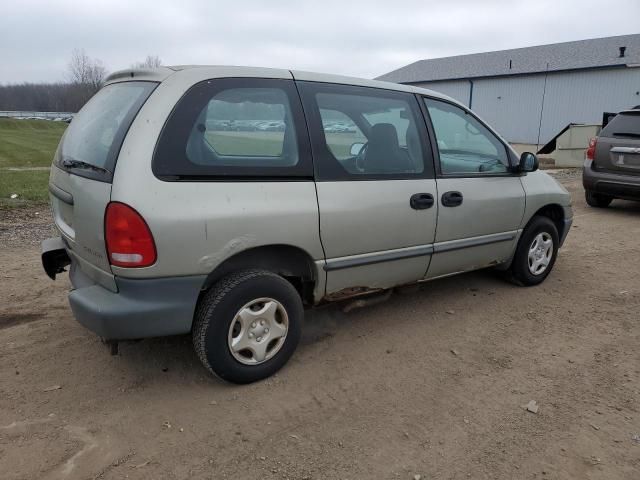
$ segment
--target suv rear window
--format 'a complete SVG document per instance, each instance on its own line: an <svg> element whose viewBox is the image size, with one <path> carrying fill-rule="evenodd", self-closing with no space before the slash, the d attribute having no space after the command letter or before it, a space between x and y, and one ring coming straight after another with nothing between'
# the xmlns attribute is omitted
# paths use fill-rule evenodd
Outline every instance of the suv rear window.
<svg viewBox="0 0 640 480"><path fill-rule="evenodd" d="M111 181L117 157L126 134L133 120L143 104L158 84L154 82L131 81L108 85L100 90L74 117L64 136L56 161L57 165L80 175L101 180Z"/></svg>
<svg viewBox="0 0 640 480"><path fill-rule="evenodd" d="M627 137L640 138L640 110L637 112L626 112L620 113L613 118L600 133L600 136L607 137Z"/></svg>

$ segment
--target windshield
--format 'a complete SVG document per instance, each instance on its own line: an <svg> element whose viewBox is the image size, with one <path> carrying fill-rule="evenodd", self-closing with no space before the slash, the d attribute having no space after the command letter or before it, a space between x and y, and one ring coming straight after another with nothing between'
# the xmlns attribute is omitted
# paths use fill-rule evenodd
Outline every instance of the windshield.
<svg viewBox="0 0 640 480"><path fill-rule="evenodd" d="M117 156L127 131L139 109L158 83L137 81L138 82L125 82L109 85L100 90L75 116L64 136L56 163L62 167L84 176L94 177L98 174L112 176Z"/></svg>

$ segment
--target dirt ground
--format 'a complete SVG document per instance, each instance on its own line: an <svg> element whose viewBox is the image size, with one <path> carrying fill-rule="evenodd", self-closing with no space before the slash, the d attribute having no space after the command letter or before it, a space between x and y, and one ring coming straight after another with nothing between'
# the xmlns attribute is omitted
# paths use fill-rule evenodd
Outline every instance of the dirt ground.
<svg viewBox="0 0 640 480"><path fill-rule="evenodd" d="M640 204L617 201L606 211L586 207L578 174L555 172L574 196L575 222L551 275L542 286L526 289L510 285L492 272L477 272L425 284L415 291L395 294L386 303L345 313L335 306L307 313L303 342L289 364L276 377L248 386L232 386L208 376L192 351L189 336L121 344L120 355L112 357L97 337L75 322L66 301L67 278L52 283L40 268L38 242L50 232L48 212L0 211L0 409L0 478L5 479L356 479L640 479ZM536 415L522 408L533 399L540 406Z"/></svg>

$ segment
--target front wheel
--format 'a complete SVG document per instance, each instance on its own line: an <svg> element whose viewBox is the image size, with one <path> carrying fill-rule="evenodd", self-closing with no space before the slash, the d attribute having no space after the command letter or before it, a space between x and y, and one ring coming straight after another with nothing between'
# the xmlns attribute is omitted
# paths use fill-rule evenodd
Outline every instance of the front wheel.
<svg viewBox="0 0 640 480"><path fill-rule="evenodd" d="M301 298L293 286L285 279L271 272L260 270L248 270L231 274L218 282L201 298L195 316L193 332L193 343L197 354L204 366L211 372L223 379L235 383L248 383L263 379L277 372L290 358L299 343L304 312Z"/></svg>
<svg viewBox="0 0 640 480"><path fill-rule="evenodd" d="M585 198L588 205L592 207L599 208L604 208L608 207L611 203L614 198L600 194L594 192L586 189L585 194Z"/></svg>
<svg viewBox="0 0 640 480"><path fill-rule="evenodd" d="M511 267L511 273L514 279L523 286L530 286L540 284L549 274L552 269L556 259L559 241L556 225L547 217L535 216L525 229L519 241Z"/></svg>

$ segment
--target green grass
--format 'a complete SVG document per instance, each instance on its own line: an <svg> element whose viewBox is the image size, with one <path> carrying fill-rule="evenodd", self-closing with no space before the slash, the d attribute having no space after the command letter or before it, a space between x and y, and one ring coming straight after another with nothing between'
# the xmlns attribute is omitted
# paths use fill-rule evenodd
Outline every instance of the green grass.
<svg viewBox="0 0 640 480"><path fill-rule="evenodd" d="M207 131L205 135L208 142L219 154L247 156L255 155L262 156L272 156L276 157L282 154L284 132L263 132ZM360 134L348 133L327 133L326 138L330 149L337 158L344 159L351 157L350 151L353 143L366 143L367 139Z"/></svg>
<svg viewBox="0 0 640 480"><path fill-rule="evenodd" d="M351 146L355 143L359 143L363 144L367 142L367 138L361 134L351 133L334 133L330 132L325 134L327 144L330 150L335 157L342 160L352 157L351 152Z"/></svg>
<svg viewBox="0 0 640 480"><path fill-rule="evenodd" d="M19 207L46 203L48 200L48 189L49 171L45 170L35 170L20 171L0 170L0 209L4 207ZM11 199L10 196L15 193L19 196L15 199Z"/></svg>
<svg viewBox="0 0 640 480"><path fill-rule="evenodd" d="M0 207L17 207L48 202L47 186L49 174L49 170L23 170L17 171L12 169L50 167L58 143L67 126L65 122L55 122L43 120L23 120L0 118ZM14 199L9 198L13 193L18 194L18 198Z"/></svg>
<svg viewBox="0 0 640 480"><path fill-rule="evenodd" d="M258 132L254 131L246 132L222 131L207 131L205 135L208 142L215 150L218 154L225 155L254 156L254 155L279 157L282 153L284 132Z"/></svg>
<svg viewBox="0 0 640 480"><path fill-rule="evenodd" d="M0 168L11 167L49 167L59 141L67 125L66 123L41 120L21 120L0 118Z"/></svg>

